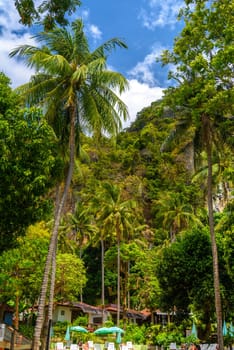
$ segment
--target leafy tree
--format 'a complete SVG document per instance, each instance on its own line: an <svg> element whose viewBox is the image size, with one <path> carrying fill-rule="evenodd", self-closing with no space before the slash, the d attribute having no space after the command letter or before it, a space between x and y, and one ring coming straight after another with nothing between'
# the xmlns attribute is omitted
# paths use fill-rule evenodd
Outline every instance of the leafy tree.
<svg viewBox="0 0 234 350"><path fill-rule="evenodd" d="M117 38L111 39L92 52L90 50L83 28L83 22L79 20L72 23L72 33L66 28L56 28L50 32L43 32L36 35L36 39L40 42L44 42L46 46L40 48L24 45L12 51L10 56L19 55L31 66L36 68L37 74L32 78L31 82L21 87L20 91L25 93L27 103L31 104L38 103L45 105L46 115L52 120L57 117L56 112L64 108L66 119L66 123L69 127L69 165L66 175L64 189L55 213L55 221L45 268L34 338L34 349L38 350L44 315L44 307L49 274L53 254L55 250L59 225L65 203L72 178L74 168L76 149L76 144L80 144L79 134L82 126L94 132L97 137L104 131L115 136L121 126L121 115L125 119L127 115L127 110L125 105L113 90L116 89L121 93L127 88L127 80L120 74L106 69L107 54L117 47L127 47L124 43Z"/></svg>
<svg viewBox="0 0 234 350"><path fill-rule="evenodd" d="M222 154L220 145L224 142L221 132L221 125L230 119L233 107L233 96L234 92L233 85L233 40L231 34L233 30L232 18L233 4L226 0L222 1L192 1L188 0L186 8L180 13L185 22L185 26L180 35L175 41L173 52L165 51L162 57L162 62L165 64L171 63L176 65L176 72L169 75L170 77L174 77L178 83L178 87L173 87L168 90L166 94L169 98L169 105L175 108L181 107L189 112L192 120L197 131L199 131L202 148L206 152L208 170L207 179L207 197L209 216L209 225L212 244L213 268L218 341L221 350L223 349L222 319L222 312L219 281L218 258L214 227L212 192L212 159L214 155L214 149L219 156ZM226 130L227 135L230 130ZM228 141L228 136L224 139Z"/></svg>
<svg viewBox="0 0 234 350"><path fill-rule="evenodd" d="M42 278L42 268L44 263L49 241L49 232L43 223L40 223L28 228L25 236L17 238L18 247L16 248L7 250L0 256L1 264L0 274L1 284L1 288L0 293L2 301L7 302L12 300L15 307L15 326L18 330L18 321L19 311L23 311L22 307L26 308L34 304L37 300L38 295Z"/></svg>
<svg viewBox="0 0 234 350"><path fill-rule="evenodd" d="M211 244L209 235L206 229L195 229L177 237L177 241L161 249L157 262L155 272L157 276L161 290L161 299L160 306L167 310L172 310L176 306L177 311L187 313L192 310L195 314L200 312L200 317L207 326L206 335L210 335L210 321L213 315L214 307L213 299L214 291L212 283L212 265Z"/></svg>
<svg viewBox="0 0 234 350"><path fill-rule="evenodd" d="M43 25L46 30L50 30L57 24L61 25L65 25L68 23L65 17L65 13L72 14L81 3L79 0L67 0L63 1L57 0L51 0L41 1L37 2L33 0L15 0L15 6L20 16L20 22L24 25L31 26L35 22L40 21Z"/></svg>
<svg viewBox="0 0 234 350"><path fill-rule="evenodd" d="M4 252L0 257L1 266L0 271L0 279L1 283L0 296L2 301L8 302L13 299L16 311L16 316L18 316L18 311L24 311L19 306L26 308L37 303L38 296L43 276L43 266L45 262L48 249L50 234L48 227L42 222L29 226L24 237L19 237L17 241L19 247ZM69 300L76 300L80 292L81 288L86 282L85 270L82 261L75 254L59 252L57 256L57 265L55 287L55 299L60 301ZM16 327L18 330L18 317L16 317Z"/></svg>
<svg viewBox="0 0 234 350"><path fill-rule="evenodd" d="M82 260L74 254L64 253L57 253L56 266L57 266L56 271L55 295L55 299L61 301L68 301L77 300L77 298L80 293L86 282L85 269Z"/></svg>
<svg viewBox="0 0 234 350"><path fill-rule="evenodd" d="M222 257L221 264L222 269L221 272L221 280L223 285L225 285L225 291L222 291L223 297L223 307L225 315L226 320L231 319L234 311L233 308L234 303L233 299L232 286L234 279L234 270L232 260L233 262L234 254L233 238L234 228L234 224L233 207L234 209L233 201L230 201L222 213L217 213L215 217L216 226L215 227L218 234L220 245L222 248L220 256Z"/></svg>
<svg viewBox="0 0 234 350"><path fill-rule="evenodd" d="M60 163L57 157L57 141L53 131L46 121L39 109L35 108L19 110L19 99L9 86L10 80L1 72L0 77L0 151L1 155L0 166L0 239L2 251L13 246L18 235L23 234L26 227L31 224L48 216L51 212L52 204L46 196L58 177L60 167Z"/></svg>
<svg viewBox="0 0 234 350"><path fill-rule="evenodd" d="M133 301L134 308L139 310L143 309L148 308L152 311L159 308L159 303L161 291L159 285L157 277L155 273L155 267L158 258L157 249L143 249L138 246L138 250L133 250L131 244L131 250L134 255L134 259L131 267L130 282L130 287L132 292L131 296L131 300Z"/></svg>

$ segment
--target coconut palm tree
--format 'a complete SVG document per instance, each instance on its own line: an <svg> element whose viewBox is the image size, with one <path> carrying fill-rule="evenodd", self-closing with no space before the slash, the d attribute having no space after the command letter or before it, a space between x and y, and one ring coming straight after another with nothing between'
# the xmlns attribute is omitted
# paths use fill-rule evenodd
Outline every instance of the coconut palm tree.
<svg viewBox="0 0 234 350"><path fill-rule="evenodd" d="M34 38L45 46L37 47L26 45L20 46L12 51L10 56L17 55L24 59L28 66L34 68L36 72L29 82L18 89L27 104L32 105L37 104L42 106L49 121L52 125L57 116L57 112L63 110L63 117L69 132L69 139L67 147L69 147L69 165L66 173L64 186L55 215L54 224L46 262L38 309L38 315L35 327L33 349L38 350L44 317L44 311L49 275L53 253L55 250L60 220L63 212L73 173L76 153L76 146L80 141L80 132L85 129L99 135L103 132L116 135L121 127L121 117L127 119L127 109L125 105L114 91L115 89L121 94L127 87L127 81L121 74L107 69L107 54L117 47L127 48L125 44L117 38L109 40L92 52L90 51L87 39L85 35L82 20L77 20L72 23L71 28L56 28L50 32L40 32Z"/></svg>
<svg viewBox="0 0 234 350"><path fill-rule="evenodd" d="M201 226L203 225L199 218L195 215L193 206L189 202L183 194L184 193L179 193L167 191L162 191L159 195L158 199L153 201L154 209L156 213L156 217L162 225L163 228L168 229L170 236L170 242L174 241L176 237L176 234L183 230L183 229L188 228L190 224Z"/></svg>
<svg viewBox="0 0 234 350"><path fill-rule="evenodd" d="M100 194L99 198L100 202L99 211L98 209L96 217L97 219L97 223L101 224L101 229L106 235L108 234L115 238L117 242L117 325L119 325L120 315L120 244L123 239L129 235L134 231L134 222L136 218L136 202L130 199L127 200L123 199L121 188L118 185L107 182L102 184L102 190L100 190ZM102 259L104 259L104 255L102 251ZM103 236L102 239L103 242ZM103 278L104 281L104 275Z"/></svg>
<svg viewBox="0 0 234 350"><path fill-rule="evenodd" d="M193 1L187 1L187 7L180 14L184 21L185 25L180 35L176 39L172 53L167 51L162 55L162 60L164 64L173 64L177 66L175 72L170 72L169 77L175 79L179 86L168 89L167 95L170 101L169 105L174 107L174 109L181 108L186 109L189 113L192 124L199 136L201 147L199 151L201 155L201 148L206 154L208 172L207 175L207 201L213 263L213 270L218 343L221 350L224 348L222 328L222 311L218 262L218 257L214 225L212 189L213 191L213 170L212 168L214 156L219 150L219 157L222 153L221 147L223 143L230 140L229 129L222 127L228 123L233 125L232 117L233 113L233 61L231 50L233 45L229 35L231 28L230 22L232 5L228 0L221 1L194 1L194 7L189 5ZM226 133L225 138L216 136L223 136L221 131L225 129Z"/></svg>

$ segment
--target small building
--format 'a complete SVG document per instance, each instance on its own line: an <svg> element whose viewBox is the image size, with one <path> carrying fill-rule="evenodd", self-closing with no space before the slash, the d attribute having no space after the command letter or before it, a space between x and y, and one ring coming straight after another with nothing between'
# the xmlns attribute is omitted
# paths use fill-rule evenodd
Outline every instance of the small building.
<svg viewBox="0 0 234 350"><path fill-rule="evenodd" d="M142 324L146 321L146 317L145 314L140 311L139 311L132 309L126 309L125 312L121 306L120 311L120 318L122 319L125 313L126 316L129 321L135 324L141 325ZM115 304L110 304L105 306L105 310L110 314L114 323L116 323L117 317L117 305Z"/></svg>
<svg viewBox="0 0 234 350"><path fill-rule="evenodd" d="M88 323L93 326L98 326L102 324L102 318L104 322L106 321L109 314L108 311L97 306L93 306L82 302L65 302L61 303L56 303L54 306L53 318L53 322L66 322L71 323L80 316L88 315Z"/></svg>

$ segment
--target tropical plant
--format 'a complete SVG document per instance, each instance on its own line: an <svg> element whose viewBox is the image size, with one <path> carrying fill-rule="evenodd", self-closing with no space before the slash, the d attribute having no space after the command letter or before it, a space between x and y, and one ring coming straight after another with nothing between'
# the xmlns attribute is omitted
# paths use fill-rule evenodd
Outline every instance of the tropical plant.
<svg viewBox="0 0 234 350"><path fill-rule="evenodd" d="M96 216L97 226L99 223L100 231L104 233L101 235L102 249L102 266L104 266L104 250L103 241L109 234L112 239L115 238L117 243L117 325L119 325L120 315L120 243L130 235L133 231L133 223L136 218L135 208L136 206L136 202L130 199L126 200L123 199L122 194L121 188L117 185L109 182L104 182L99 192L99 196L95 199L99 203ZM102 272L102 290L104 290L104 269Z"/></svg>
<svg viewBox="0 0 234 350"><path fill-rule="evenodd" d="M38 310L38 314L34 337L34 349L38 350L44 315L44 310L49 274L53 254L56 247L59 225L73 174L76 151L76 145L80 143L79 131L84 127L98 135L103 131L110 134L116 135L121 125L120 117L127 118L127 110L125 105L113 90L115 89L122 93L127 88L127 80L120 74L106 69L107 54L117 47L127 47L124 43L116 38L110 40L91 52L85 35L82 20L77 20L71 24L72 33L68 28L56 28L52 31L39 33L35 37L39 43L43 42L47 46L37 47L26 45L20 46L11 52L11 56L18 55L24 59L29 66L36 69L36 74L32 77L30 82L22 86L18 90L24 97L26 103L43 105L46 115L52 124L57 115L57 111L64 110L64 120L69 128L69 165L66 175L65 185L55 213L54 225L46 263Z"/></svg>
<svg viewBox="0 0 234 350"><path fill-rule="evenodd" d="M191 119L199 132L202 147L206 154L208 172L207 177L207 198L209 221L213 261L213 270L218 341L221 350L223 350L222 317L222 312L219 277L218 260L217 248L214 227L212 189L212 162L214 154L214 149L219 156L222 154L220 145L223 145L224 139L220 136L217 140L217 135L222 136L221 132L222 128L221 125L231 118L233 106L233 96L234 92L233 85L233 40L230 35L232 31L232 18L233 4L226 0L221 2L215 0L211 1L201 0L203 1L187 0L185 9L180 12L185 22L185 27L175 41L173 52L166 51L162 56L162 60L164 64L170 63L176 65L176 70L168 75L170 78L174 77L178 83L178 86L169 88L166 94L170 101L169 105L174 107L175 110L181 107L188 110L191 116ZM229 140L229 137L225 136L225 141ZM226 130L227 135L230 130Z"/></svg>
<svg viewBox="0 0 234 350"><path fill-rule="evenodd" d="M162 227L168 229L170 236L170 240L174 242L176 235L184 229L189 227L190 224L202 226L202 224L198 217L195 215L193 206L190 204L188 199L186 199L185 195L182 193L171 192L167 191L168 192L163 192L159 194L159 198L153 201L153 207L156 213L156 217L159 223L162 223Z"/></svg>
<svg viewBox="0 0 234 350"><path fill-rule="evenodd" d="M36 107L20 109L20 104L19 97L14 93L10 87L10 80L2 73L0 73L0 98L1 102L0 111L0 151L1 155L0 166L0 241L1 251L11 248L17 244L16 237L25 233L26 227L39 220L46 219L51 213L52 203L48 197L48 193L54 185L58 178L58 175L61 169L61 164L57 156L57 148L58 144L52 128L49 126L40 109Z"/></svg>

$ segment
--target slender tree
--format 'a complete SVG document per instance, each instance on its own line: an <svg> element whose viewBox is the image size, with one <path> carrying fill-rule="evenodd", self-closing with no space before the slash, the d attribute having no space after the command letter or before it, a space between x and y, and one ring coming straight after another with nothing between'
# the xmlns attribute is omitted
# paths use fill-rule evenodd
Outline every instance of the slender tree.
<svg viewBox="0 0 234 350"><path fill-rule="evenodd" d="M234 92L233 85L233 2L225 0L221 1L214 0L210 1L202 0L187 0L185 9L180 13L185 22L185 26L180 35L175 41L173 52L166 51L162 56L162 60L164 64L170 63L176 65L176 70L168 76L177 80L179 86L168 89L167 94L172 105L176 108L181 107L189 110L194 125L200 132L200 137L202 148L205 152L208 166L207 185L207 197L209 221L213 262L213 270L218 342L221 350L223 350L222 315L217 248L214 227L212 192L212 183L213 179L212 166L212 162L214 154L214 150L221 150L219 146L223 144L215 137L220 134L221 127L223 119L228 120L232 112Z"/></svg>
<svg viewBox="0 0 234 350"><path fill-rule="evenodd" d="M45 267L44 275L38 308L38 315L35 328L33 349L39 350L41 332L44 319L44 311L49 275L53 253L55 250L60 220L62 215L73 174L76 151L76 145L80 143L79 133L82 126L91 131L105 132L116 135L121 125L120 117L127 118L127 108L114 91L115 89L122 93L127 88L127 81L121 74L108 70L106 66L107 54L117 47L127 47L124 43L116 38L109 40L91 53L84 31L82 21L78 20L72 23L71 28L56 28L52 31L39 33L35 37L38 42L42 42L46 46L38 47L24 45L17 48L11 52L11 56L18 55L24 59L29 66L36 69L36 73L28 84L21 86L18 91L25 97L25 102L29 104L43 104L46 115L52 124L58 110L64 109L69 132L69 165L66 175L64 188L56 210L53 230Z"/></svg>
<svg viewBox="0 0 234 350"><path fill-rule="evenodd" d="M119 186L108 182L102 184L103 188L100 192L101 196L99 197L100 201L100 208L97 214L97 222L101 223L101 230L107 234L111 234L112 236L116 238L117 244L117 325L119 325L120 315L120 243L129 233L133 231L133 226L132 224L136 218L136 211L135 213L136 202L130 199L126 200L123 199L121 189Z"/></svg>

